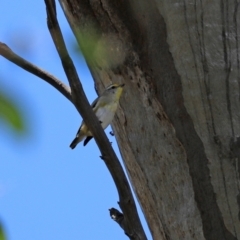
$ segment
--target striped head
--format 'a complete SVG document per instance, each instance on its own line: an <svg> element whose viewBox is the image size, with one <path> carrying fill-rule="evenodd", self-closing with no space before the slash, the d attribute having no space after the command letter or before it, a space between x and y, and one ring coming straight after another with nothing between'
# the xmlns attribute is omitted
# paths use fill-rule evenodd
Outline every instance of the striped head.
<svg viewBox="0 0 240 240"><path fill-rule="evenodd" d="M123 88L125 84L112 84L108 86L105 90L103 94L103 95L107 96L111 96L114 100L118 101L120 99L123 89Z"/></svg>

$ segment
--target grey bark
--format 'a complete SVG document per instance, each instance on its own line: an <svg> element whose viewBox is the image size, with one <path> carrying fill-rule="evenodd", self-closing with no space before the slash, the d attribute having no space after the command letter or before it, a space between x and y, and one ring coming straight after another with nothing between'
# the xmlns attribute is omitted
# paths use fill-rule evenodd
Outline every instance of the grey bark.
<svg viewBox="0 0 240 240"><path fill-rule="evenodd" d="M124 82L126 85L119 110L113 124L115 133L125 165L133 187L143 211L154 239L193 239L222 240L240 239L239 207L240 203L239 185L240 145L240 103L239 16L239 2L235 0L190 1L164 0L121 0L59 0L67 19L76 36L80 33L86 34L91 26L97 29L99 35L98 42L107 41L111 64L106 67L104 58L87 60L97 87L101 91L103 87L112 82Z"/></svg>

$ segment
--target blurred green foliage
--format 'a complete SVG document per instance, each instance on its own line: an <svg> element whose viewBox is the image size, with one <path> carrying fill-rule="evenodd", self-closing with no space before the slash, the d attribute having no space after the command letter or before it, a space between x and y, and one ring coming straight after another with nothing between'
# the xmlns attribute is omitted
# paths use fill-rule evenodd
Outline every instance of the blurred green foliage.
<svg viewBox="0 0 240 240"><path fill-rule="evenodd" d="M2 92L0 92L0 120L4 120L2 121L6 123L17 133L22 133L25 131L25 127L22 115L20 111L17 106L12 99Z"/></svg>
<svg viewBox="0 0 240 240"><path fill-rule="evenodd" d="M80 45L80 50L77 46L77 48L84 56L86 60L90 65L94 66L98 66L102 68L111 68L116 67L124 62L126 55L126 47L116 35L112 34L100 34L98 30L92 26L88 26L77 33L77 38Z"/></svg>
<svg viewBox="0 0 240 240"><path fill-rule="evenodd" d="M97 47L97 44L98 40L100 37L94 29L95 28L88 28L88 31L84 31L80 32L80 31L78 32L77 37L79 41L81 44L81 51L85 56L86 60L91 62L92 61L94 60L96 56L95 55L95 51ZM76 48L79 50L80 50L78 47Z"/></svg>
<svg viewBox="0 0 240 240"><path fill-rule="evenodd" d="M0 223L0 240L6 240L6 239L3 229L2 225Z"/></svg>

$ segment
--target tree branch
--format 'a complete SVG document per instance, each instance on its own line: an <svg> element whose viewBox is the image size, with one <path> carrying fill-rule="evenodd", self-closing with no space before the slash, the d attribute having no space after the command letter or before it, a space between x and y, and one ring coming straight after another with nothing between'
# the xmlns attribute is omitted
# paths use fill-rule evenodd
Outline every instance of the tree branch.
<svg viewBox="0 0 240 240"><path fill-rule="evenodd" d="M62 62L63 67L67 76L71 89L72 93L73 101L77 109L83 118L85 122L91 131L100 150L106 165L111 174L117 188L120 200L120 206L124 214L124 229L125 233L133 239L145 240L147 239L143 230L137 211L136 207L130 187L124 172L121 165L106 136L100 124L92 110L88 101L85 95L74 65L67 51L61 31L57 20L56 13L55 0L45 0L47 11L47 19L48 27Z"/></svg>
<svg viewBox="0 0 240 240"><path fill-rule="evenodd" d="M109 208L110 216L114 221L118 223L120 227L124 230L126 235L131 239L135 239L125 231L125 225L124 227L125 222L124 220L124 216L121 212L114 208L111 208L110 210Z"/></svg>
<svg viewBox="0 0 240 240"><path fill-rule="evenodd" d="M24 59L19 56L15 53L5 44L1 42L0 43L0 55L22 68L31 73L44 80L55 88L61 93L69 100L72 101L72 98L71 93L69 87L59 80L52 75L41 69Z"/></svg>

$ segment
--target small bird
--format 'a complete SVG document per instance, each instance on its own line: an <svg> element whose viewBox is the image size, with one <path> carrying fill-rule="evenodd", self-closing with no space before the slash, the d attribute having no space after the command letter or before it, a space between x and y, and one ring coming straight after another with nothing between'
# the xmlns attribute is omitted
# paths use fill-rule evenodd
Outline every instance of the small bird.
<svg viewBox="0 0 240 240"><path fill-rule="evenodd" d="M94 101L91 105L103 129L105 129L112 121L116 112L121 95L125 84L110 84L105 90L101 96L100 96L96 99ZM75 138L70 145L70 148L74 149L78 143L85 139L83 144L84 146L93 138L92 134L84 122L83 120Z"/></svg>

